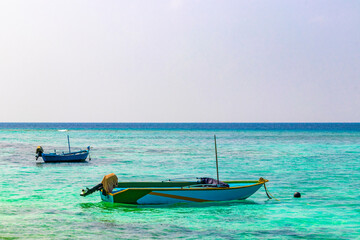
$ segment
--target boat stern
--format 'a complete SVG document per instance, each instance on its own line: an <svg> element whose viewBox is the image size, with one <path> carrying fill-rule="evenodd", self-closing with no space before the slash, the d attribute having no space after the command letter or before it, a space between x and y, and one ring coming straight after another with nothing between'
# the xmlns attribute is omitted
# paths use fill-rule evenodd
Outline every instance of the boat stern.
<svg viewBox="0 0 360 240"><path fill-rule="evenodd" d="M105 195L103 192L103 190L101 190L100 193L101 199L106 202L114 203L114 200L112 195L108 194Z"/></svg>
<svg viewBox="0 0 360 240"><path fill-rule="evenodd" d="M36 155L35 156L36 160L40 157L41 157L44 151L42 147L40 146L38 146L36 150Z"/></svg>

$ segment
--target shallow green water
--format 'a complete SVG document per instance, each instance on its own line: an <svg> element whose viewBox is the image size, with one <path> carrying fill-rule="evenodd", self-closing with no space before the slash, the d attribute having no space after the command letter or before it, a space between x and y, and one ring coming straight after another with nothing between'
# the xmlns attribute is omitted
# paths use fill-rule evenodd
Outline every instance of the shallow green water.
<svg viewBox="0 0 360 240"><path fill-rule="evenodd" d="M360 237L360 132L342 131L242 130L140 130L82 129L70 131L71 145L76 149L92 146L91 161L87 163L71 163L45 164L41 161L35 162L34 153L37 146L41 144L46 152L56 149L67 150L66 133L50 129L0 129L0 238L110 239L118 238L133 239L159 238L164 239L180 238L187 239L285 239L294 238L317 239L352 239ZM104 175L114 172L121 181L158 181L177 178L216 177L213 137L217 134L220 175L220 180L256 180L261 177L271 180L267 185L271 193L281 201L268 200L263 188L247 200L223 202L182 204L162 206L141 206L103 203L97 193L84 198L79 196L81 188L94 186L101 181ZM302 192L302 198L296 200L292 195L297 191Z"/></svg>

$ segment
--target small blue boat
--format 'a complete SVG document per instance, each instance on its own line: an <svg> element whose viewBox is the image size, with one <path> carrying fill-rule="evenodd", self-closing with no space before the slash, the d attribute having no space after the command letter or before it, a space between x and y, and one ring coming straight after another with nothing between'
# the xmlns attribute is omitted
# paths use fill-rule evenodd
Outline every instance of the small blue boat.
<svg viewBox="0 0 360 240"><path fill-rule="evenodd" d="M70 145L69 134L68 137L68 142L69 152L67 153L62 152L61 154L56 153L56 149L54 153L44 153L43 148L40 146L37 147L36 152L36 160L40 157L42 157L43 161L47 163L48 162L82 162L86 160L89 155L90 151L90 146L88 146L86 150L82 150L75 152L71 152ZM90 158L89 156L89 160L91 160Z"/></svg>

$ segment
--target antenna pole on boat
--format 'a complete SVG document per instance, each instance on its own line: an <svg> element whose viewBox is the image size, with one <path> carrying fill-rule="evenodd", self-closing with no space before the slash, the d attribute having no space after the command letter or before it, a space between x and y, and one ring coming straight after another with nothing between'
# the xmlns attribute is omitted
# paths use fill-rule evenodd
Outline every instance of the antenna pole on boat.
<svg viewBox="0 0 360 240"><path fill-rule="evenodd" d="M69 154L71 152L70 147L69 135L67 135L68 142Z"/></svg>
<svg viewBox="0 0 360 240"><path fill-rule="evenodd" d="M215 152L216 160L216 164L217 178L217 184L219 187L219 177L218 164L217 149L216 139L216 135L214 135L215 147Z"/></svg>

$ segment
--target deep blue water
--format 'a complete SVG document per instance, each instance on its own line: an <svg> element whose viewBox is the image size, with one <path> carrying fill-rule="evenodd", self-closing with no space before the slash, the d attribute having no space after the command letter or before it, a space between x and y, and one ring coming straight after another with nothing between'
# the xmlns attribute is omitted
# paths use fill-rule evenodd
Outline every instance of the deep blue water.
<svg viewBox="0 0 360 240"><path fill-rule="evenodd" d="M143 130L149 129L150 130L217 130L315 130L340 131L338 130L351 131L360 131L360 123L12 123L8 123L0 123L0 128L9 129L15 128L24 129L125 129L134 130L138 129Z"/></svg>

